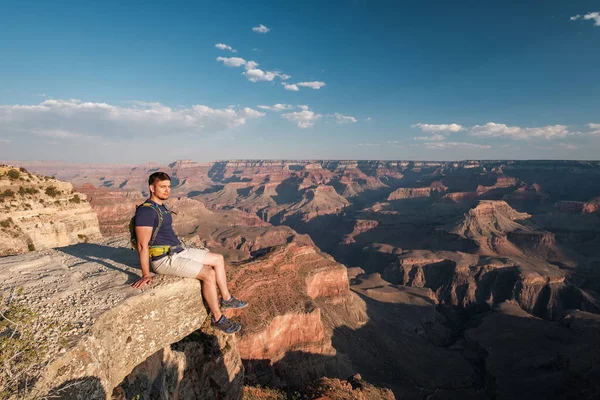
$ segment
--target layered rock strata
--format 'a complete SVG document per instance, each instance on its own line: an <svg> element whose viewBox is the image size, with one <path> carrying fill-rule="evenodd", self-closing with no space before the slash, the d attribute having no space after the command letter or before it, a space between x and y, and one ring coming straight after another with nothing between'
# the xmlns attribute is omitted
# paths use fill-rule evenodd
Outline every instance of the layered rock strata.
<svg viewBox="0 0 600 400"><path fill-rule="evenodd" d="M73 186L69 183L29 173L25 170L20 170L10 167L0 167L0 207L2 211L0 218L0 255L16 254L39 249L45 249L73 244L97 239L101 236L97 217L84 195L73 190Z"/></svg>

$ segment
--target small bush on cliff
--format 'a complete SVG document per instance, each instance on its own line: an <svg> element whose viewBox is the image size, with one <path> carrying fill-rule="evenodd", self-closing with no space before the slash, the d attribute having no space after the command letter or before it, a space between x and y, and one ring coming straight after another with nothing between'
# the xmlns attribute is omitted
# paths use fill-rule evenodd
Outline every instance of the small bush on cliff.
<svg viewBox="0 0 600 400"><path fill-rule="evenodd" d="M38 190L34 188L26 188L22 186L19 189L18 193L22 196L27 195L31 195L39 193L39 190Z"/></svg>
<svg viewBox="0 0 600 400"><path fill-rule="evenodd" d="M81 203L81 199L79 195L77 194L75 194L70 200L69 198L69 202L77 204Z"/></svg>
<svg viewBox="0 0 600 400"><path fill-rule="evenodd" d="M60 194L60 190L59 192L55 187L51 186L50 186L45 189L45 194L51 197L55 197Z"/></svg>
<svg viewBox="0 0 600 400"><path fill-rule="evenodd" d="M28 245L28 250L31 252L36 250L34 244L31 242L29 242Z"/></svg>
<svg viewBox="0 0 600 400"><path fill-rule="evenodd" d="M19 170L21 172L29 174L29 173L24 167L20 167Z"/></svg>
<svg viewBox="0 0 600 400"><path fill-rule="evenodd" d="M16 169L10 169L7 174L10 179L13 180L19 179L21 177L21 173Z"/></svg>
<svg viewBox="0 0 600 400"><path fill-rule="evenodd" d="M10 189L6 189L4 192L0 192L0 200L2 200L6 198L13 198L15 197L15 193L14 191Z"/></svg>
<svg viewBox="0 0 600 400"><path fill-rule="evenodd" d="M13 222L11 218L10 218L0 221L0 226L4 228L8 228L12 223Z"/></svg>

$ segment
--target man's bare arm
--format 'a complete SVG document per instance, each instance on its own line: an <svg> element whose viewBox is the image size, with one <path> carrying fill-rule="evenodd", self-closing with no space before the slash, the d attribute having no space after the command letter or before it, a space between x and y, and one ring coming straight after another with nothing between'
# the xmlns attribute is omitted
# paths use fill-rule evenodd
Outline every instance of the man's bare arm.
<svg viewBox="0 0 600 400"><path fill-rule="evenodd" d="M152 283L152 276L150 275L149 254L149 241L150 241L153 229L152 227L140 226L135 228L136 236L138 245L137 248L139 255L140 263L142 271L142 278L132 284L132 287L137 288L143 287Z"/></svg>

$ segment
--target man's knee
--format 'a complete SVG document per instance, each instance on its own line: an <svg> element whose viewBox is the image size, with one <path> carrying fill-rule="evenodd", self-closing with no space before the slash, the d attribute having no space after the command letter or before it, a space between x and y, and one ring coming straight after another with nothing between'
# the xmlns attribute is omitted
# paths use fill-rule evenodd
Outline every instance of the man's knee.
<svg viewBox="0 0 600 400"><path fill-rule="evenodd" d="M216 253L208 252L205 257L204 264L207 264L213 266L224 266L224 259L223 255Z"/></svg>
<svg viewBox="0 0 600 400"><path fill-rule="evenodd" d="M216 282L216 274L213 268L211 268L206 266L202 268L202 269L196 278L204 282L208 283L212 283Z"/></svg>

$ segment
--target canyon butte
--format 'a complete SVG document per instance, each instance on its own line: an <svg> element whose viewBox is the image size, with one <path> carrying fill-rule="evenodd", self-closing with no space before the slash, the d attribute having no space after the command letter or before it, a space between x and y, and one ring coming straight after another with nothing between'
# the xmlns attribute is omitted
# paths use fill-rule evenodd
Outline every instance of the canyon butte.
<svg viewBox="0 0 600 400"><path fill-rule="evenodd" d="M102 165L5 161L0 170L0 274L2 301L0 398L145 399L275 399L298 398L345 399L597 399L600 392L600 162L564 161L468 161L454 162L299 160L226 160L207 163L176 161L167 165ZM173 228L189 247L206 247L225 256L233 292L251 304L243 311L227 311L227 315L242 322L244 330L230 337L211 329L197 280L158 276L151 287L139 291L128 286L140 275L137 253L129 248L127 226L136 206L148 196L147 176L160 169L172 177L170 208L177 212Z"/></svg>

